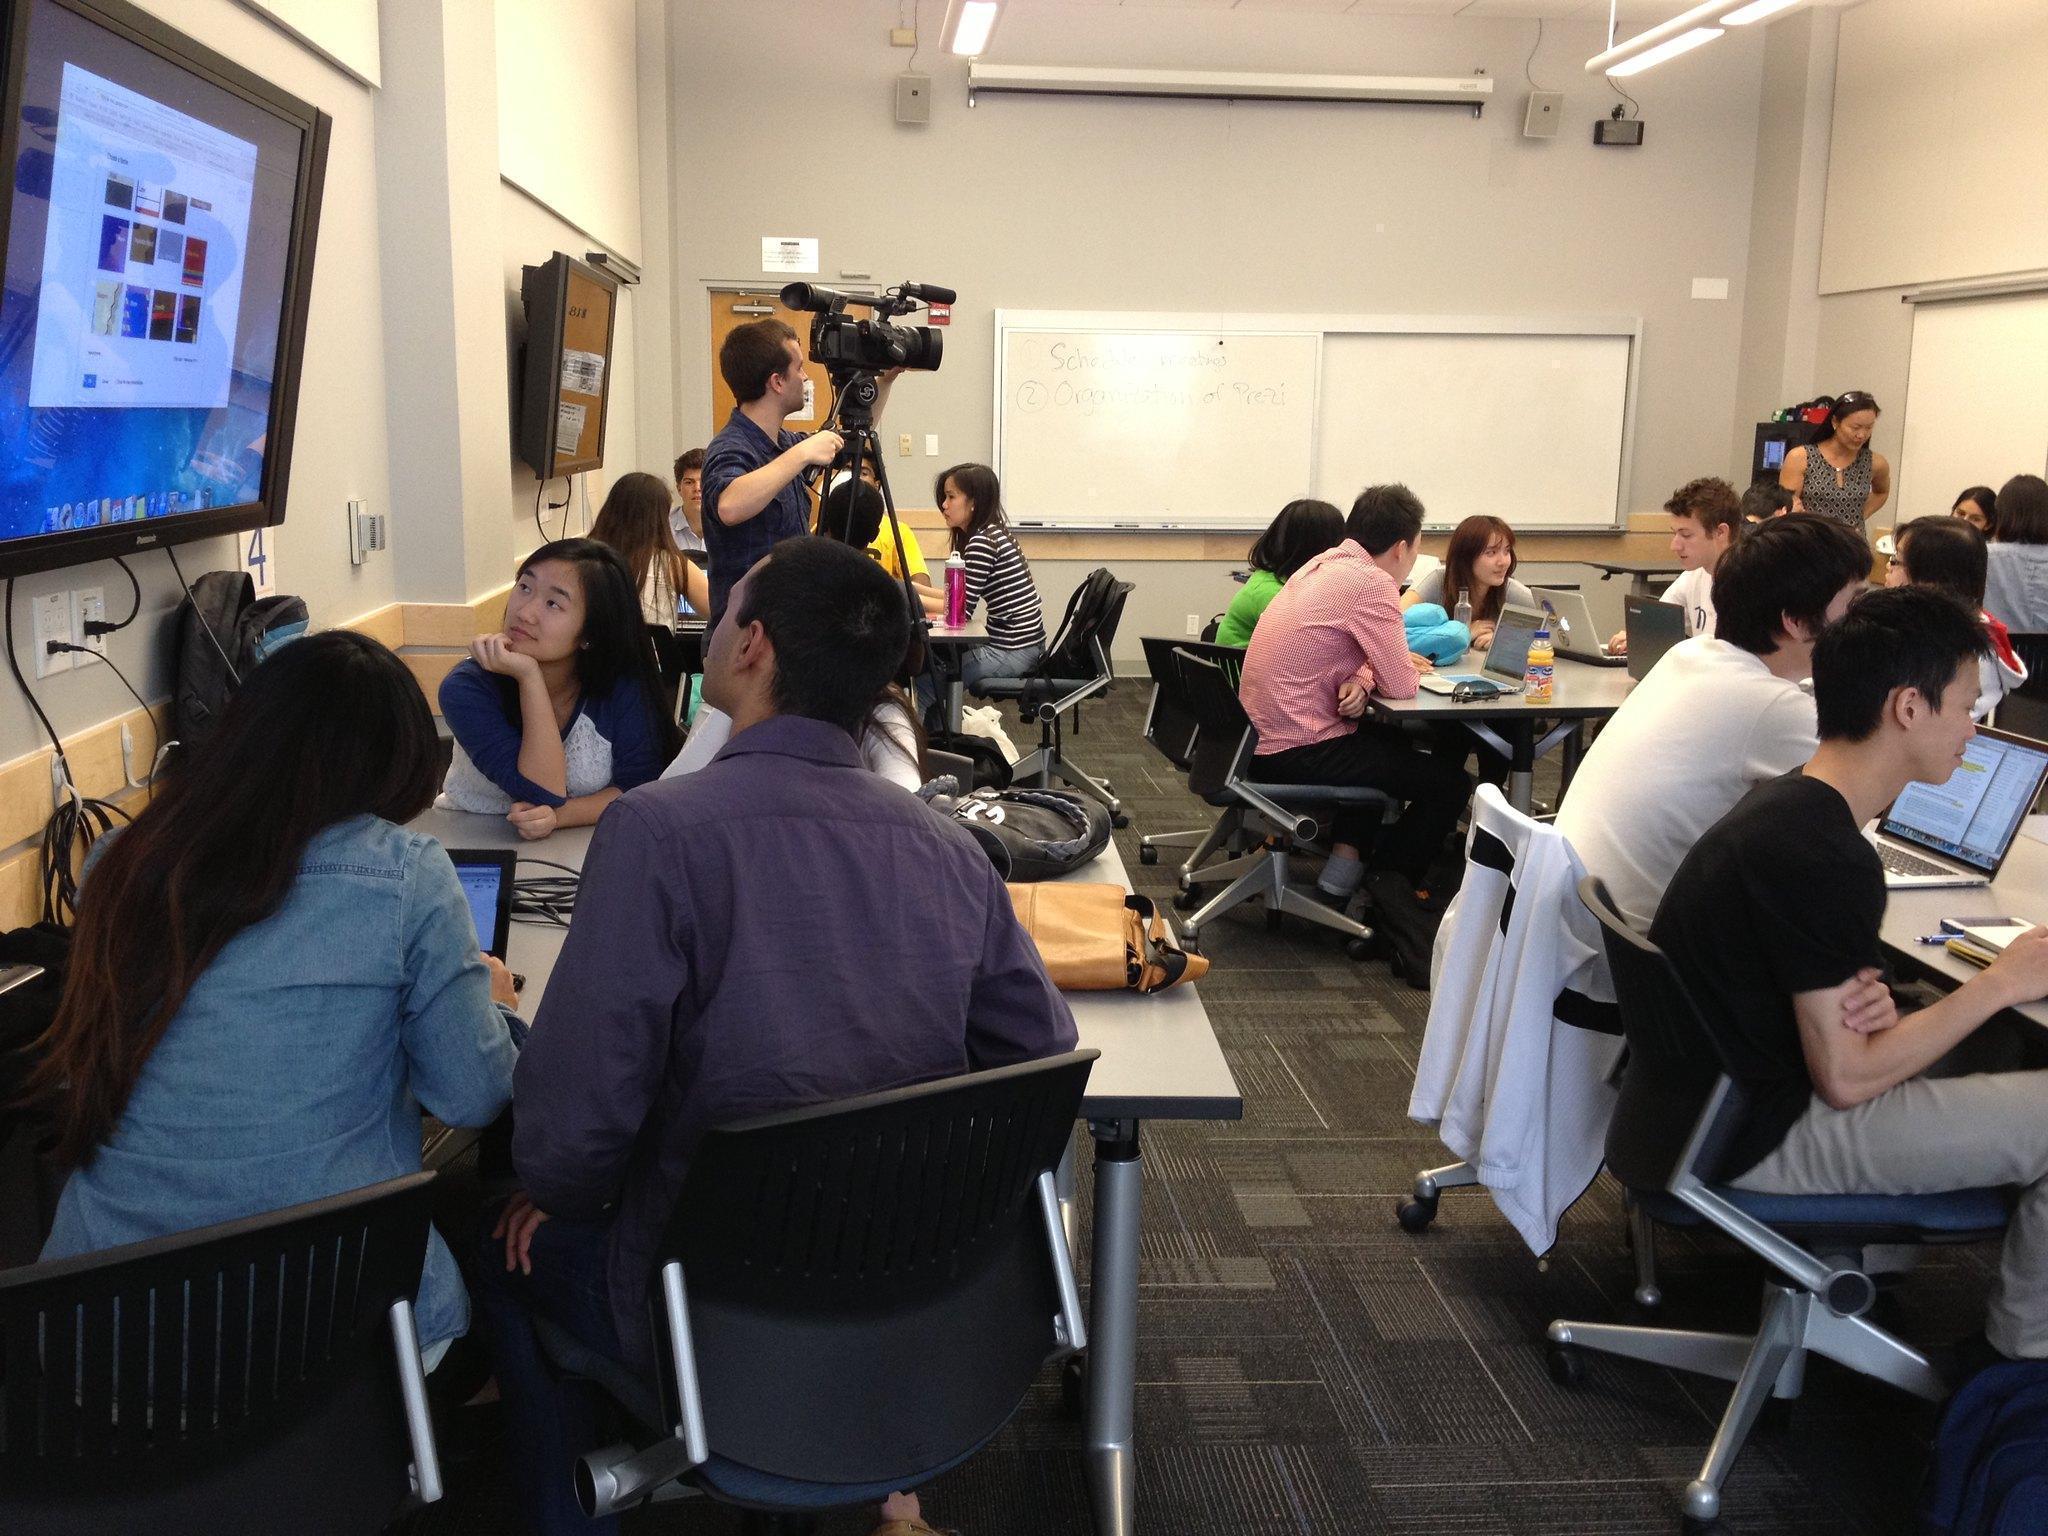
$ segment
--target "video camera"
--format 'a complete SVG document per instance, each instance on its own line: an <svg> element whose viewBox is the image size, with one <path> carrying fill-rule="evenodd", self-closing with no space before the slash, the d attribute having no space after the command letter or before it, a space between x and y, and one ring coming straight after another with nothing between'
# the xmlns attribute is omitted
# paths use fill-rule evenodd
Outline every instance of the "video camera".
<svg viewBox="0 0 2048 1536"><path fill-rule="evenodd" d="M815 312L809 340L809 358L823 365L837 390L857 373L884 373L895 368L929 371L940 368L943 336L929 327L891 324L891 318L913 311L920 303L952 304L956 291L932 285L906 282L879 296L850 295L809 283L792 283L781 289L781 301L791 309ZM850 305L871 309L871 317L858 319L845 312Z"/></svg>

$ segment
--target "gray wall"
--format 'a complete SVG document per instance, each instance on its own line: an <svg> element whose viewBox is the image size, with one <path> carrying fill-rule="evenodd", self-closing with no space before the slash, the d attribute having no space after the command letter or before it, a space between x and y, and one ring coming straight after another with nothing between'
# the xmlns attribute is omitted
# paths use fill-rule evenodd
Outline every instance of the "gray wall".
<svg viewBox="0 0 2048 1536"><path fill-rule="evenodd" d="M1672 70L1638 82L1649 134L1642 150L1596 149L1590 125L1615 99L1581 68L1603 39L1596 25L1551 22L1533 73L1568 94L1564 131L1551 143L1521 137L1522 68L1536 23L1047 4L1010 8L994 56L1006 62L1126 63L1452 75L1483 68L1501 84L1482 121L1457 108L997 97L966 106L964 64L926 49L918 66L934 75L931 125L903 128L892 120L891 83L910 56L884 44L895 1L694 0L673 10L680 441L710 431L707 283L759 276L762 235L819 236L826 284L843 270L942 282L961 291L941 373L902 381L884 429L905 500L923 497L932 467L990 453L994 308L1642 314L1646 330L1631 504L1651 510L1684 478L1729 469L1764 41L1734 33ZM1728 301L1692 300L1695 276L1730 278ZM916 433L917 458L894 458L900 431ZM940 436L938 459L923 457L924 433Z"/></svg>

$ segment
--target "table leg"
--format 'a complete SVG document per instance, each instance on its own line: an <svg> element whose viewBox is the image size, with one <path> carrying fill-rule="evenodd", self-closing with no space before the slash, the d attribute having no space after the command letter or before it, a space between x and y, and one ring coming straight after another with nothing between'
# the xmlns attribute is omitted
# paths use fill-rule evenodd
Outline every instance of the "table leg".
<svg viewBox="0 0 2048 1536"><path fill-rule="evenodd" d="M1512 748L1506 797L1511 807L1525 815L1531 815L1533 802L1534 721L1502 722Z"/></svg>
<svg viewBox="0 0 2048 1536"><path fill-rule="evenodd" d="M1631 590L1634 595L1649 597L1656 595L1654 590L1652 577L1648 572L1636 571L1631 575Z"/></svg>
<svg viewBox="0 0 2048 1536"><path fill-rule="evenodd" d="M1097 1536L1133 1536L1135 1529L1134 1408L1142 1163L1138 1121L1090 1122L1095 1144L1095 1200L1084 1427L1089 1487Z"/></svg>

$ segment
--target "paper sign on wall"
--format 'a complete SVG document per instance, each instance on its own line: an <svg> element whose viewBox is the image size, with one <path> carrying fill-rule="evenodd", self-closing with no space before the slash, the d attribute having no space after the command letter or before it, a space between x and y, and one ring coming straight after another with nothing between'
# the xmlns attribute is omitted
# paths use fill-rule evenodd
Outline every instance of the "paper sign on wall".
<svg viewBox="0 0 2048 1536"><path fill-rule="evenodd" d="M565 392L575 392L594 396L602 394L606 359L601 353L566 348L562 354L561 375L561 389Z"/></svg>
<svg viewBox="0 0 2048 1536"><path fill-rule="evenodd" d="M807 374L803 380L804 399L801 409L791 414L788 420L801 421L816 420L815 383Z"/></svg>
<svg viewBox="0 0 2048 1536"><path fill-rule="evenodd" d="M814 275L819 272L819 239L804 237L762 237L762 272Z"/></svg>
<svg viewBox="0 0 2048 1536"><path fill-rule="evenodd" d="M556 435L556 453L562 455L573 455L581 439L589 409L581 403L562 402L558 404Z"/></svg>
<svg viewBox="0 0 2048 1536"><path fill-rule="evenodd" d="M241 563L242 569L252 578L257 596L271 596L276 590L275 564L277 529L273 527L252 529L243 542Z"/></svg>

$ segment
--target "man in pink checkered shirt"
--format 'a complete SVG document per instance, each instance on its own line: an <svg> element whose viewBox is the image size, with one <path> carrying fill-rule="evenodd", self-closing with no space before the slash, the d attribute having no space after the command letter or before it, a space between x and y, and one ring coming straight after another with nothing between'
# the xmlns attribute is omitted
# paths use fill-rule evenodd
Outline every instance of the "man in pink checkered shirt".
<svg viewBox="0 0 2048 1536"><path fill-rule="evenodd" d="M1345 541L1313 559L1289 580L1262 615L1246 654L1238 691L1260 739L1252 776L1262 782L1371 787L1404 803L1403 814L1371 851L1373 868L1399 871L1411 885L1420 884L1434 855L1454 829L1473 785L1459 761L1424 750L1396 725L1365 721L1368 697L1413 698L1419 676L1406 642L1399 602L1400 587L1415 562L1424 513L1418 498L1405 485L1370 486L1357 498L1347 520ZM1334 817L1332 854L1317 883L1331 899L1349 899L1366 869L1361 854L1379 822L1376 813L1339 811Z"/></svg>

